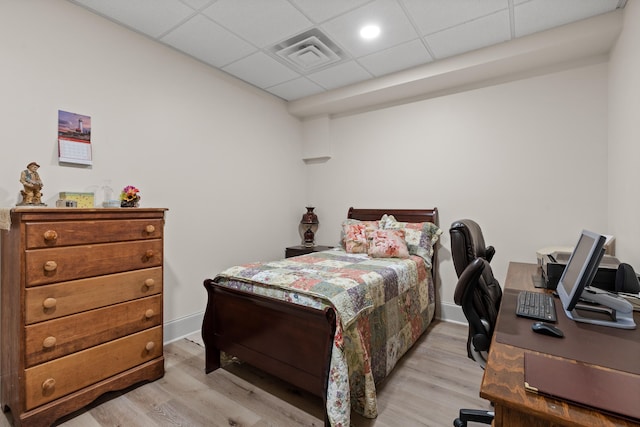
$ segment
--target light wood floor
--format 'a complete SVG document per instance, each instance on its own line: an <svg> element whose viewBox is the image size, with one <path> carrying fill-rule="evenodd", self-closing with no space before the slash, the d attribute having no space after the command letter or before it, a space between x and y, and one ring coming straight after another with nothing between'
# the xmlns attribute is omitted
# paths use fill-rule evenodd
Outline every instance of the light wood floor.
<svg viewBox="0 0 640 427"><path fill-rule="evenodd" d="M237 427L256 426L322 426L323 411L320 399L298 390L258 370L239 364L220 369L208 375L204 374L204 349L194 342L184 339L165 346L165 375L162 379L120 392L105 395L89 407L59 421L57 425L65 427L92 427L119 426L123 427L164 426L228 426ZM363 427L430 426L450 426L460 407L489 409L490 405L477 396L482 374L481 368L466 357L466 326L443 322L435 322L378 388L378 418L371 420L352 413L352 426ZM6 412L0 419L0 427L10 427L11 414Z"/></svg>

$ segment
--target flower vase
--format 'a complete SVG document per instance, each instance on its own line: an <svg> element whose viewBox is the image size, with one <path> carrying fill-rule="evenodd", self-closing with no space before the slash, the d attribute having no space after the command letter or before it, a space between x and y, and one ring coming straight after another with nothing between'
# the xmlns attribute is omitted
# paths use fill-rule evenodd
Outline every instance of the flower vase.
<svg viewBox="0 0 640 427"><path fill-rule="evenodd" d="M134 208L139 206L139 198L137 198L133 200L122 200L121 203L121 207L123 207Z"/></svg>

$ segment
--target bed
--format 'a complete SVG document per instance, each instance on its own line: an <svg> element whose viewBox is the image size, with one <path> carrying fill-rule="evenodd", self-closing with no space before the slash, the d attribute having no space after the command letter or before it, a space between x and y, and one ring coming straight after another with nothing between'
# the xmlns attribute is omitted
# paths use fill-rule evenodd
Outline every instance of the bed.
<svg viewBox="0 0 640 427"><path fill-rule="evenodd" d="M434 316L436 302L434 284L437 267L437 242L442 231L438 227L438 209L350 209L343 225L343 247L276 261L235 266L203 282L208 298L202 328L202 336L205 347L205 371L209 373L221 367L221 351L322 398L325 410L325 425L348 426L351 408L371 419L377 415L375 385L390 372L400 358L426 330ZM391 256L360 253L357 241L350 233L366 227L369 247L373 248L372 232L385 238L401 236L406 239L408 254Z"/></svg>

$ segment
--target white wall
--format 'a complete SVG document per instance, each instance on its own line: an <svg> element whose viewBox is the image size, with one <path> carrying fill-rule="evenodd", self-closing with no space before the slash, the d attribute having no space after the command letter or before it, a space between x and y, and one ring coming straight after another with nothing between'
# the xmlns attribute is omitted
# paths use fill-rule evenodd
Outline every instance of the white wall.
<svg viewBox="0 0 640 427"><path fill-rule="evenodd" d="M305 168L300 153L301 123L287 113L284 102L261 92L140 35L113 24L64 0L1 0L0 5L0 95L0 129L0 206L14 206L18 199L20 173L30 161L39 161L45 202L53 207L59 191L95 191L109 178L117 190L131 183L141 189L143 207L169 207L166 224L165 273L165 322L171 323L202 312L207 298L202 281L234 263L283 257L285 246L299 243L297 225L304 211ZM94 166L77 168L57 164L57 117L59 109L91 116Z"/></svg>
<svg viewBox="0 0 640 427"><path fill-rule="evenodd" d="M640 191L638 185L640 181L640 57L640 4L636 1L628 1L624 11L623 29L616 45L611 54L609 65L609 168L608 205L609 229L617 238L617 254L621 261L629 263L640 273L640 223L638 219L640 212Z"/></svg>
<svg viewBox="0 0 640 427"><path fill-rule="evenodd" d="M440 224L445 232L440 251L440 296L444 304L444 317L453 304L453 290L457 281L450 255L448 227L455 220L468 217L477 220L483 229L487 243L496 246L497 253L492 265L497 278L503 283L509 261L536 262L535 250L550 245L574 245L582 228L607 233L607 111L607 64L601 63L570 70L361 114L335 118L330 123L332 159L324 163L309 165L311 192L323 220L323 243L335 243L340 223L349 206L380 208L422 208L436 206L440 209Z"/></svg>
<svg viewBox="0 0 640 427"><path fill-rule="evenodd" d="M640 13L632 1L625 7L625 28L609 65L601 63L365 113L331 118L329 126L331 160L302 163L300 122L287 114L285 104L172 50L108 22L62 0L3 0L0 4L1 67L0 72L0 125L3 130L0 161L0 207L16 204L19 173L30 160L40 162L46 202L53 206L58 191L95 191L108 178L116 189L131 183L142 189L142 206L168 207L165 283L165 322L198 319L205 305L202 280L234 263L281 257L285 246L299 242L296 226L306 205L315 204L321 223L316 241L322 244L337 244L340 224L350 206L380 208L418 208L439 206L444 234L440 254L440 294L446 313L452 313L452 291L456 281L450 257L448 227L452 221L465 217L476 219L483 227L488 242L498 248L493 270L502 282L510 260L534 262L535 249L552 244L572 245L582 227L618 235L618 254L639 266L637 222L631 217L639 199L626 197L637 180L638 131L633 119L638 107L638 27L630 28ZM56 157L57 109L92 115L94 164L90 169L59 166Z"/></svg>

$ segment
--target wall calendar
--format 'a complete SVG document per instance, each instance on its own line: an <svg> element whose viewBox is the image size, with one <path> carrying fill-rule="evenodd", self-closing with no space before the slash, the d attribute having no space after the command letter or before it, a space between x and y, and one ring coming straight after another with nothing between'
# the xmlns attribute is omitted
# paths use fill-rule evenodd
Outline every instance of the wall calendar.
<svg viewBox="0 0 640 427"><path fill-rule="evenodd" d="M90 116L83 115L59 110L58 119L58 144L59 162L87 165L92 165L91 132L91 120Z"/></svg>

